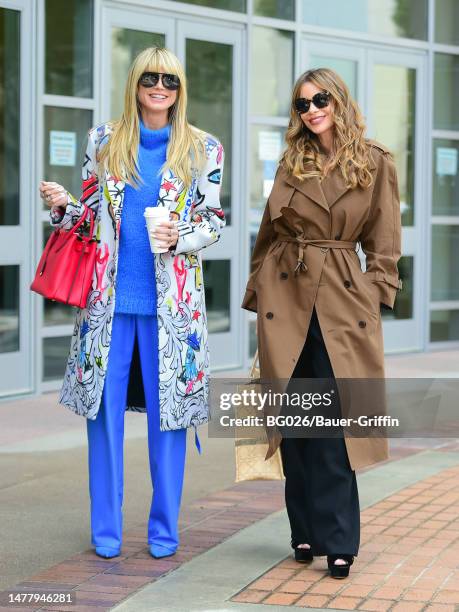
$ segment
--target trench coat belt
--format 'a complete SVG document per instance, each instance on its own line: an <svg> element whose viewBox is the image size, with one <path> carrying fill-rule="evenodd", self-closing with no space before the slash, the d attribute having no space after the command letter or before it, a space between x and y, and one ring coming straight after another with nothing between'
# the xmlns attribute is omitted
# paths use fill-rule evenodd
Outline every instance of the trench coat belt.
<svg viewBox="0 0 459 612"><path fill-rule="evenodd" d="M329 248L352 249L356 250L357 242L353 241L349 241L325 239L304 239L301 235L295 236L284 234L278 234L275 239L278 242L290 242L298 244L298 250L297 263L294 269L295 274L301 271L307 271L308 267L305 259L307 247L312 246L321 248L322 252L327 252ZM278 262L284 249L282 247L276 255Z"/></svg>

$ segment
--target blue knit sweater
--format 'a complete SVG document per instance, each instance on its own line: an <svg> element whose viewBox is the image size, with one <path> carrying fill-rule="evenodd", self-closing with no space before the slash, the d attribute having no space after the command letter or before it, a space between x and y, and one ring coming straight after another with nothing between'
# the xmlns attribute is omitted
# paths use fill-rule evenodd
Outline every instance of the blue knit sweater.
<svg viewBox="0 0 459 612"><path fill-rule="evenodd" d="M143 213L146 206L156 206L158 198L161 180L160 169L165 162L170 132L170 124L161 129L153 130L146 127L141 120L140 129L140 140L138 154L138 167L142 182L139 188L135 188L126 183L123 203L116 286L115 312L148 315L156 314L156 289L154 256L151 250Z"/></svg>

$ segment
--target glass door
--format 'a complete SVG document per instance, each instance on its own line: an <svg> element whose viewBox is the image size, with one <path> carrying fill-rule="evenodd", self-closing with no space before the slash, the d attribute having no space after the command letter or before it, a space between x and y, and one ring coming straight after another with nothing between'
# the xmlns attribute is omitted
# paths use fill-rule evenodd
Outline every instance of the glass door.
<svg viewBox="0 0 459 612"><path fill-rule="evenodd" d="M428 218L427 207L426 170L427 144L422 126L426 125L425 92L427 88L425 81L425 55L404 52L371 50L368 54L367 87L368 105L367 120L369 131L373 138L382 142L393 152L397 169L400 195L402 223L402 256L398 264L399 274L403 281L403 290L397 294L394 311L384 311L383 315L386 346L388 350L422 350L424 343L424 319L428 302L427 289L427 262L425 258L427 250L422 248L426 229L425 224Z"/></svg>
<svg viewBox="0 0 459 612"><path fill-rule="evenodd" d="M32 391L31 295L29 288L32 273L31 248L34 215L27 197L30 192L31 159L32 117L32 90L29 79L21 76L31 74L32 53L31 49L32 29L31 8L28 0L0 1L0 372L0 396Z"/></svg>
<svg viewBox="0 0 459 612"><path fill-rule="evenodd" d="M150 10L138 9L104 8L102 20L104 36L103 40L102 93L101 99L102 105L101 113L102 121L119 118L123 110L125 82L131 62L140 51L151 46L166 46L173 49L175 36L175 25L172 19L165 17L152 16Z"/></svg>
<svg viewBox="0 0 459 612"><path fill-rule="evenodd" d="M243 332L240 305L241 283L239 251L242 232L237 231L242 217L240 207L242 200L242 130L242 102L244 98L242 80L242 27L235 26L227 27L200 20L176 18L157 14L149 9L134 9L130 6L129 10L106 8L103 15L104 49L103 57L106 65L102 67L102 118L115 118L120 115L127 72L132 59L143 48L158 44L170 48L180 59L185 67L188 84L188 118L191 123L217 137L223 144L225 151L224 176L221 193L221 202L228 222L219 242L203 251L203 261L210 348L213 369L226 368L242 365L242 343L238 341Z"/></svg>
<svg viewBox="0 0 459 612"><path fill-rule="evenodd" d="M211 357L214 368L229 368L242 365L242 313L240 308L241 262L239 255L243 233L238 225L243 217L240 205L244 200L241 193L242 181L241 152L242 136L241 132L243 91L242 82L242 29L235 27L230 28L191 21L180 20L177 25L177 52L186 69L189 91L189 119L192 124L214 135L222 142L225 152L224 173L221 194L221 202L226 218L226 226L218 243L203 251L203 261Z"/></svg>
<svg viewBox="0 0 459 612"><path fill-rule="evenodd" d="M426 230L423 224L427 218L426 177L427 144L420 127L425 123L426 111L421 92L425 90L426 59L424 55L405 51L401 53L391 49L378 49L350 44L331 44L309 38L303 40L302 56L305 61L302 70L320 66L332 68L340 74L359 103L366 119L368 135L384 144L394 153L399 182L402 218L402 256L398 264L400 276L403 280L403 291L398 293L394 310L382 312L386 352L421 350L424 344L424 318L426 314L427 297L424 292L427 285L425 253L421 247L421 240ZM359 250L363 270L365 267L365 255Z"/></svg>
<svg viewBox="0 0 459 612"><path fill-rule="evenodd" d="M358 101L360 105L363 109L366 103L364 82L365 56L365 52L361 45L348 44L345 46L334 43L331 41L316 40L309 38L303 41L302 56L303 63L301 71L313 68L325 67L336 71L343 79L346 83L353 97Z"/></svg>

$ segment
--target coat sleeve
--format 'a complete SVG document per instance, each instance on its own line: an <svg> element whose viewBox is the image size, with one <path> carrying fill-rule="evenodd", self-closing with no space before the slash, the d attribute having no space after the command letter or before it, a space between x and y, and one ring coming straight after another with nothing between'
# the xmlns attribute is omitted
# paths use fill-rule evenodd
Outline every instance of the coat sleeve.
<svg viewBox="0 0 459 612"><path fill-rule="evenodd" d="M74 226L81 217L84 211L84 204L93 210L96 216L99 203L99 181L97 173L97 162L96 158L97 144L97 129L95 128L89 131L87 145L84 160L82 167L82 194L80 199L75 198L71 193L67 191L67 204L65 209L59 206L53 206L50 210L50 224L54 227L60 227L65 229L69 229Z"/></svg>
<svg viewBox="0 0 459 612"><path fill-rule="evenodd" d="M394 307L397 290L402 290L402 282L399 278L397 264L401 256L401 217L399 192L395 165L390 155L385 153L381 155L380 165L374 188L371 206L369 215L363 227L360 237L361 246L366 256L366 275L374 284L377 289L380 303L391 309Z"/></svg>
<svg viewBox="0 0 459 612"><path fill-rule="evenodd" d="M263 263L265 257L274 237L274 233L269 210L269 200L267 201L263 215L251 258L250 275L248 280L244 297L241 306L242 308L250 311L257 312L257 299L255 287L255 281Z"/></svg>
<svg viewBox="0 0 459 612"><path fill-rule="evenodd" d="M192 253L209 246L220 239L220 230L227 224L220 202L220 193L223 173L224 157L224 151L222 146L218 141L213 140L214 145L208 154L205 167L198 180L196 201L190 212L190 221L183 220L178 222L177 227L179 235L176 247L170 249L172 256L183 253Z"/></svg>

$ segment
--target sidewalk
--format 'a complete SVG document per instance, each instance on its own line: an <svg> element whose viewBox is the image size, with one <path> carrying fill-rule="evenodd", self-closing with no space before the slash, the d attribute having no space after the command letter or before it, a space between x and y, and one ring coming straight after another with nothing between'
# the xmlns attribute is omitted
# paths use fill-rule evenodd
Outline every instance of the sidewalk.
<svg viewBox="0 0 459 612"><path fill-rule="evenodd" d="M297 565L292 558L282 482L246 482L231 486L232 465L227 466L232 454L225 440L209 441L210 460L223 475L219 485L225 487L199 496L190 493L184 501L181 514L181 546L176 556L156 561L149 554L145 539L145 525L125 529L122 556L105 561L89 550L72 555L33 574L15 585L14 590L18 592L65 588L75 591L76 605L37 607L0 606L0 610L67 610L75 612L129 611L188 612L197 611L262 610L284 609L337 610L458 611L459 604L459 441L444 439L390 440L391 460L357 472L362 522L361 548L347 580L338 581L327 577L325 557L318 558L309 566ZM459 352L388 357L386 369L387 376L458 376ZM66 445L82 445L85 441L59 423L55 427L60 433L49 454L64 453ZM30 427L27 437L31 455L51 446L52 431L44 426L35 438ZM19 422L6 435L4 428L0 444L17 452L21 441Z"/></svg>
<svg viewBox="0 0 459 612"><path fill-rule="evenodd" d="M349 579L340 582L327 576L325 558L319 558L307 569L293 561L286 545L288 538L287 520L284 511L272 515L144 589L116 608L116 612L226 610L268 610L288 606L295 610L308 608L314 610L398 610L405 612L424 610L454 611L459 600L458 544L459 522L456 509L459 496L459 452L427 451L371 470L358 479L362 497L362 546Z"/></svg>

